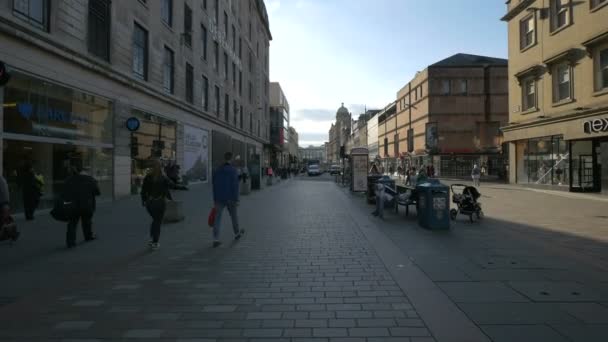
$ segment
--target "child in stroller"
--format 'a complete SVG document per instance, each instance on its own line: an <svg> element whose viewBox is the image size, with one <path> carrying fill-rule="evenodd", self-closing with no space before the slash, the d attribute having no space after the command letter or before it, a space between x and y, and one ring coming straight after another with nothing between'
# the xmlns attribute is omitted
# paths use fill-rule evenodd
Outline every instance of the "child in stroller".
<svg viewBox="0 0 608 342"><path fill-rule="evenodd" d="M457 205L457 209L450 209L450 215L453 221L455 220L458 214L468 215L472 223L473 221L473 215L476 215L477 219L481 219L483 216L483 212L481 208L481 205L478 201L481 195L475 187L462 184L452 184L451 189L453 194L452 201Z"/></svg>

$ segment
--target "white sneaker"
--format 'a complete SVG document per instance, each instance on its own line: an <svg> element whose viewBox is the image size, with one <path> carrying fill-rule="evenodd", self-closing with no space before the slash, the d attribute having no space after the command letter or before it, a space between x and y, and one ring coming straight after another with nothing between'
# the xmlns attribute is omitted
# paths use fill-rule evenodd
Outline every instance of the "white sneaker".
<svg viewBox="0 0 608 342"><path fill-rule="evenodd" d="M153 250L158 250L160 246L160 243L156 242L158 243L152 243L151 248Z"/></svg>

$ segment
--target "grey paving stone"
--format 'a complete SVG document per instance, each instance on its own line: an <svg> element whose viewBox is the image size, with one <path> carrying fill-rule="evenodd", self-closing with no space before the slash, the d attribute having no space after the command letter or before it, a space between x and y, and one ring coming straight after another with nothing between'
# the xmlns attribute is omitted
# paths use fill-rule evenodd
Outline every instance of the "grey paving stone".
<svg viewBox="0 0 608 342"><path fill-rule="evenodd" d="M514 290L499 282L439 282L438 284L448 295L454 302L529 302L529 300Z"/></svg>
<svg viewBox="0 0 608 342"><path fill-rule="evenodd" d="M389 329L385 328L349 328L348 330L349 336L362 337L379 337L390 336Z"/></svg>
<svg viewBox="0 0 608 342"><path fill-rule="evenodd" d="M276 319L278 320L264 320L262 323L262 327L265 328L292 328L296 325L294 320L282 320Z"/></svg>
<svg viewBox="0 0 608 342"><path fill-rule="evenodd" d="M336 317L336 313L331 311L314 311L309 313L309 318L312 319L331 319Z"/></svg>
<svg viewBox="0 0 608 342"><path fill-rule="evenodd" d="M562 335L565 336L573 342L605 342L608 335L608 324L567 325L551 324L551 327Z"/></svg>
<svg viewBox="0 0 608 342"><path fill-rule="evenodd" d="M321 319L309 319L307 320L296 320L295 323L295 327L298 328L323 328L328 326L327 320Z"/></svg>
<svg viewBox="0 0 608 342"><path fill-rule="evenodd" d="M125 338L150 339L159 338L160 338L163 332L163 330L159 329L130 329L125 332L123 336Z"/></svg>
<svg viewBox="0 0 608 342"><path fill-rule="evenodd" d="M283 313L279 312L251 312L247 314L246 318L249 319L262 319L260 320L267 319L280 319Z"/></svg>
<svg viewBox="0 0 608 342"><path fill-rule="evenodd" d="M94 307L103 305L106 302L102 300L81 300L73 303L73 306L82 307Z"/></svg>
<svg viewBox="0 0 608 342"><path fill-rule="evenodd" d="M209 305L203 307L203 312L212 312L216 313L229 312L233 312L237 309L237 305Z"/></svg>
<svg viewBox="0 0 608 342"><path fill-rule="evenodd" d="M576 318L561 309L559 305L554 304L536 303L462 303L458 305L470 318L478 324L526 324L561 323L577 323Z"/></svg>
<svg viewBox="0 0 608 342"><path fill-rule="evenodd" d="M581 321L587 324L608 324L608 308L603 306L596 303L560 303L558 305L560 309L575 317Z"/></svg>
<svg viewBox="0 0 608 342"><path fill-rule="evenodd" d="M410 327L424 327L424 322L420 319L410 318L406 318L404 319L396 319L396 321L399 326Z"/></svg>
<svg viewBox="0 0 608 342"><path fill-rule="evenodd" d="M336 314L337 318L372 318L372 315L373 316L371 311L337 311Z"/></svg>
<svg viewBox="0 0 608 342"><path fill-rule="evenodd" d="M243 336L246 337L268 338L275 337L281 337L283 333L283 329L244 329L243 332Z"/></svg>
<svg viewBox="0 0 608 342"><path fill-rule="evenodd" d="M282 312L284 313L279 313L281 314L281 318L286 319L305 319L312 318L309 312Z"/></svg>
<svg viewBox="0 0 608 342"><path fill-rule="evenodd" d="M171 321L179 320L180 314L176 313L148 313L144 315L143 314L143 319L148 320L154 320Z"/></svg>
<svg viewBox="0 0 608 342"><path fill-rule="evenodd" d="M481 328L494 342L510 342L514 341L523 342L564 342L569 341L551 328L545 325L482 325Z"/></svg>
<svg viewBox="0 0 608 342"><path fill-rule="evenodd" d="M312 337L312 329L310 328L294 328L290 329L284 329L283 332L283 336L286 337Z"/></svg>
<svg viewBox="0 0 608 342"><path fill-rule="evenodd" d="M358 319L357 322L357 326L360 327L393 327L397 325L394 319L378 319L374 318L376 319Z"/></svg>
<svg viewBox="0 0 608 342"><path fill-rule="evenodd" d="M93 321L65 321L59 323L55 325L54 329L63 330L86 330L90 328L94 323Z"/></svg>
<svg viewBox="0 0 608 342"><path fill-rule="evenodd" d="M400 327L396 328L391 328L389 329L392 336L418 336L423 337L430 336L430 333L427 328L415 327Z"/></svg>
<svg viewBox="0 0 608 342"><path fill-rule="evenodd" d="M347 332L347 329L341 328L314 328L313 331L313 336L318 337L344 337L349 336Z"/></svg>

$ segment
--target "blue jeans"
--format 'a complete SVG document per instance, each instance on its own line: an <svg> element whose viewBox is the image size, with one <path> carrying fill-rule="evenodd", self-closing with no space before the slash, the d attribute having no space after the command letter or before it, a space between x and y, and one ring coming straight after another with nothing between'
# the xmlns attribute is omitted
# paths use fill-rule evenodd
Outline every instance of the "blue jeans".
<svg viewBox="0 0 608 342"><path fill-rule="evenodd" d="M239 233L239 227L237 213L237 202L230 202L224 203L216 202L216 215L214 224L213 229L213 240L219 240L220 231L221 225L221 221L222 215L224 208L227 208L231 218L233 229L235 235Z"/></svg>

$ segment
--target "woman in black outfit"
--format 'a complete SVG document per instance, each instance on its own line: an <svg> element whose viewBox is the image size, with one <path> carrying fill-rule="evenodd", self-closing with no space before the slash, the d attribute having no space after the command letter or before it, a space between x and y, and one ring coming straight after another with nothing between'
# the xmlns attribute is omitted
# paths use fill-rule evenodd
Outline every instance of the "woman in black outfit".
<svg viewBox="0 0 608 342"><path fill-rule="evenodd" d="M166 207L166 199L173 200L170 191L170 181L162 174L160 162L156 161L153 166L151 171L144 179L141 192L142 203L146 208L153 220L151 224L150 231L151 241L150 239L149 246L153 249L158 249L161 226Z"/></svg>

